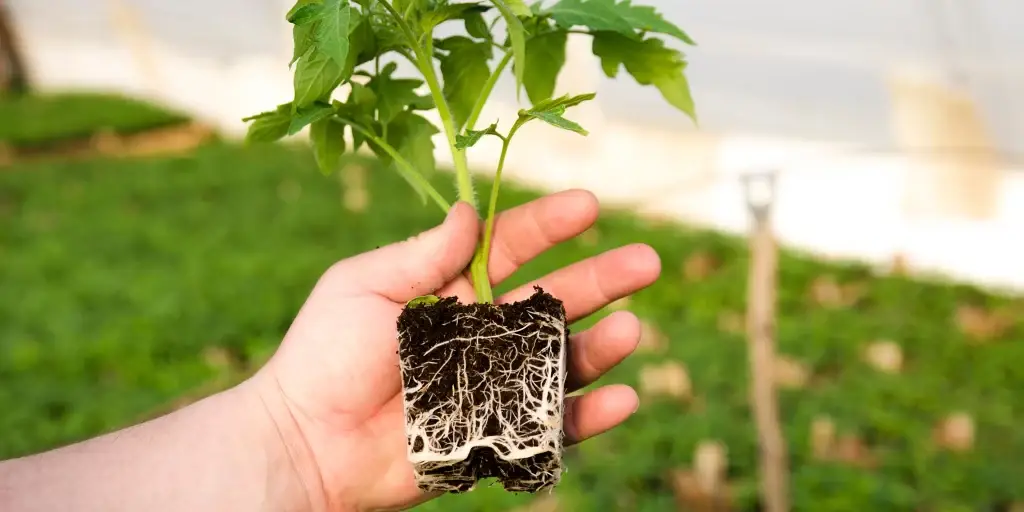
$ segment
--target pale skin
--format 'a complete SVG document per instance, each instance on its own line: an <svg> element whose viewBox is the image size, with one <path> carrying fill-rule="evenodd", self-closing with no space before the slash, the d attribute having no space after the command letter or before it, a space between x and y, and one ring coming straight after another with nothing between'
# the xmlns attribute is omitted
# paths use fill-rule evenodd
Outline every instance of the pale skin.
<svg viewBox="0 0 1024 512"><path fill-rule="evenodd" d="M473 288L466 275L482 225L472 207L458 202L441 225L414 238L337 262L320 278L271 360L244 383L158 419L53 451L0 463L0 510L7 512L52 511L349 511L406 509L434 497L417 490L406 454L397 352L396 321L405 302L423 294L456 295L464 302L473 301ZM581 234L597 220L598 204L592 193L567 190L506 211L498 216L488 272L494 284L506 279L523 264L556 244ZM650 247L638 244L622 247L565 267L498 298L497 303L527 298L536 284L563 300L571 322L654 283L660 272L659 258ZM629 355L639 343L640 324L629 312L616 312L572 338L569 374L572 390L591 383ZM567 442L576 443L609 430L626 420L638 408L637 394L628 386L611 384L567 400L565 428Z"/></svg>

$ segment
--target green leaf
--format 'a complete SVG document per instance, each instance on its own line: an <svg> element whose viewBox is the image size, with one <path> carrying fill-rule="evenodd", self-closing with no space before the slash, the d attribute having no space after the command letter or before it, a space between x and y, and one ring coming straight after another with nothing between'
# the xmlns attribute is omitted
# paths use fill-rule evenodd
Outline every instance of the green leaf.
<svg viewBox="0 0 1024 512"><path fill-rule="evenodd" d="M351 46L349 36L355 26L353 16L359 18L359 13L350 7L347 0L299 0L287 16L288 20L296 25L293 28L293 53L290 65L305 57L310 58L318 52L327 54L344 69L349 62L348 54Z"/></svg>
<svg viewBox="0 0 1024 512"><path fill-rule="evenodd" d="M440 67L443 78L443 93L451 109L456 129L460 129L466 122L481 91L489 78L490 73L488 62L492 54L490 42L477 42L462 36L454 36L439 41L439 48L448 51L447 55L441 57Z"/></svg>
<svg viewBox="0 0 1024 512"><path fill-rule="evenodd" d="M541 120L553 126L578 133L582 135L588 135L587 131L580 125L563 117L567 108L578 105L595 97L595 93L589 93L573 96L566 95L558 98L552 98L539 102L531 109L519 111L519 118L516 125L521 125L532 119Z"/></svg>
<svg viewBox="0 0 1024 512"><path fill-rule="evenodd" d="M246 138L246 143L273 142L279 140L287 135L289 126L291 122L291 103L278 106L274 111L265 112L252 116L243 119L243 122L249 122Z"/></svg>
<svg viewBox="0 0 1024 512"><path fill-rule="evenodd" d="M616 4L614 0L592 0L591 4L597 3L602 4L614 10L636 30L665 34L676 38L690 45L697 45L682 29L666 20L655 8L650 6L632 5L630 0L623 0Z"/></svg>
<svg viewBox="0 0 1024 512"><path fill-rule="evenodd" d="M351 92L349 98L348 104L358 107L362 114L370 117L378 102L378 98L376 94L370 87L354 82L351 85Z"/></svg>
<svg viewBox="0 0 1024 512"><path fill-rule="evenodd" d="M427 191L419 184L425 181L422 175L434 172L435 167L433 135L439 133L438 129L426 119L410 112L404 111L397 116L389 126L388 131L387 142L407 161L412 165L412 169L407 168L393 161L386 153L379 149L383 161L390 164L413 188L425 203L427 199Z"/></svg>
<svg viewBox="0 0 1024 512"><path fill-rule="evenodd" d="M464 133L466 134L458 134L456 137L456 149L466 149L473 146L486 135L490 135L501 136L497 131L497 124L495 123L482 130L469 130Z"/></svg>
<svg viewBox="0 0 1024 512"><path fill-rule="evenodd" d="M490 0L500 12L506 23L513 56L514 66L514 73L516 81L516 94L518 98L523 85L527 57L525 45L526 45L525 31L522 23L517 16L516 10L523 12L518 6L515 11L509 5L509 3L515 4L518 2L505 0ZM528 8L522 16L526 17L532 15ZM523 4L520 0L517 4Z"/></svg>
<svg viewBox="0 0 1024 512"><path fill-rule="evenodd" d="M564 65L566 58L567 31L557 31L534 36L526 42L527 66L524 73L524 84L528 97L533 104L553 95L557 81L558 75Z"/></svg>
<svg viewBox="0 0 1024 512"><path fill-rule="evenodd" d="M296 25L302 25L311 23L321 16L323 5L316 3L306 3L304 4L300 2L287 14L286 19L289 23Z"/></svg>
<svg viewBox="0 0 1024 512"><path fill-rule="evenodd" d="M635 36L634 26L618 12L615 7L606 0L562 0L547 11L560 27L567 29L577 26L587 27L594 31L613 31L629 36Z"/></svg>
<svg viewBox="0 0 1024 512"><path fill-rule="evenodd" d="M290 23L295 23L295 19L306 15L299 14L308 7L307 6L314 5L318 10L323 0L296 0L295 4L292 7L286 14L285 18Z"/></svg>
<svg viewBox="0 0 1024 512"><path fill-rule="evenodd" d="M518 17L529 17L533 16L533 12L524 0L503 0L511 12Z"/></svg>
<svg viewBox="0 0 1024 512"><path fill-rule="evenodd" d="M274 116L278 112L286 105L290 106L290 104L286 104L278 107L275 111L265 111L257 114L251 115L241 119L241 121L246 123L254 121L259 119L266 118ZM289 109L285 112L290 112L290 107Z"/></svg>
<svg viewBox="0 0 1024 512"><path fill-rule="evenodd" d="M530 110L535 111L553 111L562 108L567 108L579 105L596 97L596 93L586 93L572 96L566 95L556 98L552 98L540 101Z"/></svg>
<svg viewBox="0 0 1024 512"><path fill-rule="evenodd" d="M626 69L640 85L653 85L658 88L667 102L686 114L696 122L697 116L688 81L684 73L687 64L683 55L677 50L665 47L664 40L653 38L639 41L610 32L599 32L594 35L592 50L594 54L600 58L602 67L606 75L611 78L616 77L620 68L624 65Z"/></svg>
<svg viewBox="0 0 1024 512"><path fill-rule="evenodd" d="M480 13L481 6L476 3L457 3L442 5L424 14L420 21L421 28L425 33L429 33L437 26L449 20L464 19L467 14L471 12Z"/></svg>
<svg viewBox="0 0 1024 512"><path fill-rule="evenodd" d="M314 37L315 25L320 11L322 7L318 0L299 0L285 18L291 21L299 17L302 10L307 9L314 9L317 16L310 18L308 14L301 15L304 18L301 23L296 23L293 27L293 56L288 66L295 64L302 56L307 54L312 48L314 44Z"/></svg>
<svg viewBox="0 0 1024 512"><path fill-rule="evenodd" d="M465 27L468 34L474 38L491 40L492 38L489 27L483 17L481 12L471 11L464 13L462 17L465 23Z"/></svg>
<svg viewBox="0 0 1024 512"><path fill-rule="evenodd" d="M404 111L395 118L388 132L388 142L410 163L423 174L429 174L435 171L434 145L432 137L439 132L438 128L428 120L414 113Z"/></svg>
<svg viewBox="0 0 1024 512"><path fill-rule="evenodd" d="M694 101L688 80L684 72L685 66L684 62L684 67L680 69L676 73L663 75L654 80L654 84L658 89L666 101L684 113L692 119L695 124L699 122Z"/></svg>
<svg viewBox="0 0 1024 512"><path fill-rule="evenodd" d="M440 301L440 298L434 295L427 295L423 296L417 297L411 300L406 304L406 308L414 308L424 306L429 306L435 304Z"/></svg>
<svg viewBox="0 0 1024 512"><path fill-rule="evenodd" d="M377 102L376 94L369 88L362 84L350 81L351 91L344 103L335 102L337 111L339 115L360 125L368 128L374 125L373 114L376 108ZM352 130L353 143L352 152L357 151L366 140L364 135L357 130Z"/></svg>
<svg viewBox="0 0 1024 512"><path fill-rule="evenodd" d="M407 108L426 110L433 108L433 98L417 95L416 91L424 82L417 79L397 79L391 78L398 65L392 62L387 64L376 77L374 77L368 82L367 87L374 92L377 102L378 121L384 124L390 123L398 114Z"/></svg>
<svg viewBox="0 0 1024 512"><path fill-rule="evenodd" d="M312 104L298 109L293 115L288 130L288 135L293 135L299 132L306 126L312 124L333 114L334 110L331 105L323 102L316 102Z"/></svg>
<svg viewBox="0 0 1024 512"><path fill-rule="evenodd" d="M315 34L315 38L319 51L328 54L340 68L345 67L349 50L349 41L351 10L348 4L348 0L325 0L319 22Z"/></svg>
<svg viewBox="0 0 1024 512"><path fill-rule="evenodd" d="M324 118L312 123L310 130L310 138L313 148L316 161L321 172L327 176L337 168L341 155L345 152L344 124L334 118Z"/></svg>
<svg viewBox="0 0 1024 512"><path fill-rule="evenodd" d="M428 6L427 0L391 0L393 8L406 19L413 18L420 12L427 10ZM379 0L383 2L387 0Z"/></svg>
<svg viewBox="0 0 1024 512"><path fill-rule="evenodd" d="M294 93L294 103L297 109L328 98L331 92L341 83L343 74L342 67L335 62L333 58L324 53L314 51L309 55L299 60L293 79Z"/></svg>
<svg viewBox="0 0 1024 512"><path fill-rule="evenodd" d="M299 25L293 27L293 54L292 59L289 63L289 67L293 65L304 55L308 54L312 48L313 44L313 26L309 25Z"/></svg>
<svg viewBox="0 0 1024 512"><path fill-rule="evenodd" d="M349 49L348 56L343 73L344 78L350 77L357 66L373 60L380 54L387 50L380 45L373 23L369 17L358 16L359 20L354 23L350 22L351 31L349 35Z"/></svg>
<svg viewBox="0 0 1024 512"><path fill-rule="evenodd" d="M565 118L560 113L554 112L529 112L528 110L527 115L534 118L545 122L553 126L578 133L584 135L588 135L588 132L581 126L579 124Z"/></svg>
<svg viewBox="0 0 1024 512"><path fill-rule="evenodd" d="M373 23L373 32L376 43L381 49L392 49L407 48L405 37L399 27L389 23Z"/></svg>

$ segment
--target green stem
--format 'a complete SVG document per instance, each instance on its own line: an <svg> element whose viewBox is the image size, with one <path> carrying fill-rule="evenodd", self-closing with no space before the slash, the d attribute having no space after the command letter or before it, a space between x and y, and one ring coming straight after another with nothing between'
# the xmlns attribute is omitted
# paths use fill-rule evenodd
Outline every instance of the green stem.
<svg viewBox="0 0 1024 512"><path fill-rule="evenodd" d="M414 53L417 65L427 84L439 114L452 156L455 169L458 199L468 203L476 210L477 205L473 183L469 170L465 151L456 147L456 131L452 114L436 75L433 64L433 39L431 33L426 36L425 48L420 46L415 35L403 17L385 0L379 1L398 24ZM478 292L478 297L489 297L493 295L486 266L481 269L470 265L471 279Z"/></svg>
<svg viewBox="0 0 1024 512"><path fill-rule="evenodd" d="M417 51L416 55L420 63L420 70L423 74L437 108L454 162L457 185L458 199L468 203L477 209L477 203L474 188L468 167L465 151L456 148L456 137L457 133L450 108L447 103L434 69L432 57L433 51L433 38L428 36L426 44L426 51Z"/></svg>
<svg viewBox="0 0 1024 512"><path fill-rule="evenodd" d="M403 177L413 182L425 192L435 203L439 205L443 212L448 212L451 206L439 192L421 174L417 172L410 162L400 155L396 149L371 131L349 120L345 119L345 121L353 130L357 131L374 143L387 153L396 163Z"/></svg>
<svg viewBox="0 0 1024 512"><path fill-rule="evenodd" d="M512 127L507 137L502 137L503 145L491 192L487 215L485 219L485 229L483 241L478 247L470 266L471 275L478 302L493 303L494 298L488 272L489 258L495 215L496 206L501 177L508 146L511 139L518 127L518 123ZM509 51L502 58L482 88L475 104L467 120L466 129L473 130L487 101L503 71L511 61L513 54Z"/></svg>
<svg viewBox="0 0 1024 512"><path fill-rule="evenodd" d="M465 150L461 150L456 147L456 131L452 115L434 71L432 57L433 52L432 43L432 37L427 38L427 52L416 52L420 62L420 67L438 110L453 159L455 170L458 199L469 204L477 210L477 204L474 186L469 172L468 163ZM492 302L493 299L483 300L493 296L486 264L481 267L470 264L470 278L479 301Z"/></svg>
<svg viewBox="0 0 1024 512"><path fill-rule="evenodd" d="M380 4L386 9L399 26L414 53L417 66L424 77L438 111L454 162L459 200L464 201L476 208L476 200L473 186L464 152L456 147L456 132L452 115L435 72L433 64L433 37L426 37L426 48L421 47L415 35L403 17L386 0L380 0Z"/></svg>
<svg viewBox="0 0 1024 512"><path fill-rule="evenodd" d="M507 136L502 137L502 147L494 178L489 200L483 239L471 263L471 270L475 273L479 272L483 275L488 275L489 258L493 236L497 205L502 174L509 146L512 138L521 125L517 122L511 129ZM493 291L488 280L486 287L479 286L475 281L474 286L478 301L484 303L494 303Z"/></svg>

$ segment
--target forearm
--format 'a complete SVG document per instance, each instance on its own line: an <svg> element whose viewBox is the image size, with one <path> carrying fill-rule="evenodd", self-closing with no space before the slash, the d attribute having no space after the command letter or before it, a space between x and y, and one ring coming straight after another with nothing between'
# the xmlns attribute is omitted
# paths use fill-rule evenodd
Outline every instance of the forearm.
<svg viewBox="0 0 1024 512"><path fill-rule="evenodd" d="M311 504L291 461L294 456L280 441L276 428L267 415L267 404L255 393L236 388L208 398L161 418L84 442L38 455L0 463L0 509L6 512L55 511L213 511L310 510Z"/></svg>

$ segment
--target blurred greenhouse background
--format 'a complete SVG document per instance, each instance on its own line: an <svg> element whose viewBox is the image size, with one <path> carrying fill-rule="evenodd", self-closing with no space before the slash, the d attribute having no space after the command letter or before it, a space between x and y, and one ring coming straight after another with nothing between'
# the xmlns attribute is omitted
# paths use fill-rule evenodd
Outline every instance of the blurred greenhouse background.
<svg viewBox="0 0 1024 512"><path fill-rule="evenodd" d="M777 380L791 461L794 509L821 511L1004 511L1024 509L1024 394L1024 246L1024 59L1024 5L1017 0L791 0L787 2L647 0L696 39L687 71L701 120L699 130L649 89L605 78L585 39L573 39L558 87L567 92L598 91L597 101L574 114L592 132L587 138L526 129L505 173L517 186L506 205L568 186L594 190L609 212L594 230L527 267L510 285L617 244L640 241L656 247L666 265L663 281L614 308L629 308L646 323L643 351L606 378L638 386L645 404L626 427L574 449L565 482L553 496L534 500L491 488L425 505L424 510L713 510L707 475L727 488L727 510L761 510L756 487L756 442L748 406L743 326L749 257L743 234L751 227L740 177L751 172L778 172L774 228L785 247L779 271ZM0 458L27 454L125 425L235 382L270 354L319 273L336 259L408 236L438 220L389 192L405 185L369 160L352 157L336 180L321 178L304 146L241 147L242 119L291 95L289 0L6 0L33 92L29 98L0 98ZM508 76L481 120L509 118L518 108ZM484 143L469 158L479 169L490 169L498 148ZM439 143L438 162L450 158Z"/></svg>
<svg viewBox="0 0 1024 512"><path fill-rule="evenodd" d="M1023 36L1014 29L1024 10L1015 0L981 0L969 3L946 0L792 1L782 7L746 0L721 0L714 2L653 2L667 17L685 27L700 45L689 49L691 82L700 108L701 130L630 80L604 79L585 39L574 41L560 85L567 91L598 91L598 101L584 119L594 135L582 141L541 135L529 143L538 150L514 156L512 175L546 189L583 185L607 200L731 231L743 230L745 216L736 187L737 172L782 170L778 231L783 241L823 253L884 264L896 256L922 271L937 271L993 286L1024 287L1024 273L1018 270L1024 247L1012 241L1024 227L1024 178L1011 170L1024 167L1024 105L1016 93L1024 87ZM19 25L33 78L42 88L86 88L122 91L184 109L230 134L241 133L243 117L288 95L291 39L279 13L291 6L287 0L176 2L149 0L7 0ZM516 108L508 76L482 119L505 117ZM472 154L481 166L494 161L496 146Z"/></svg>

